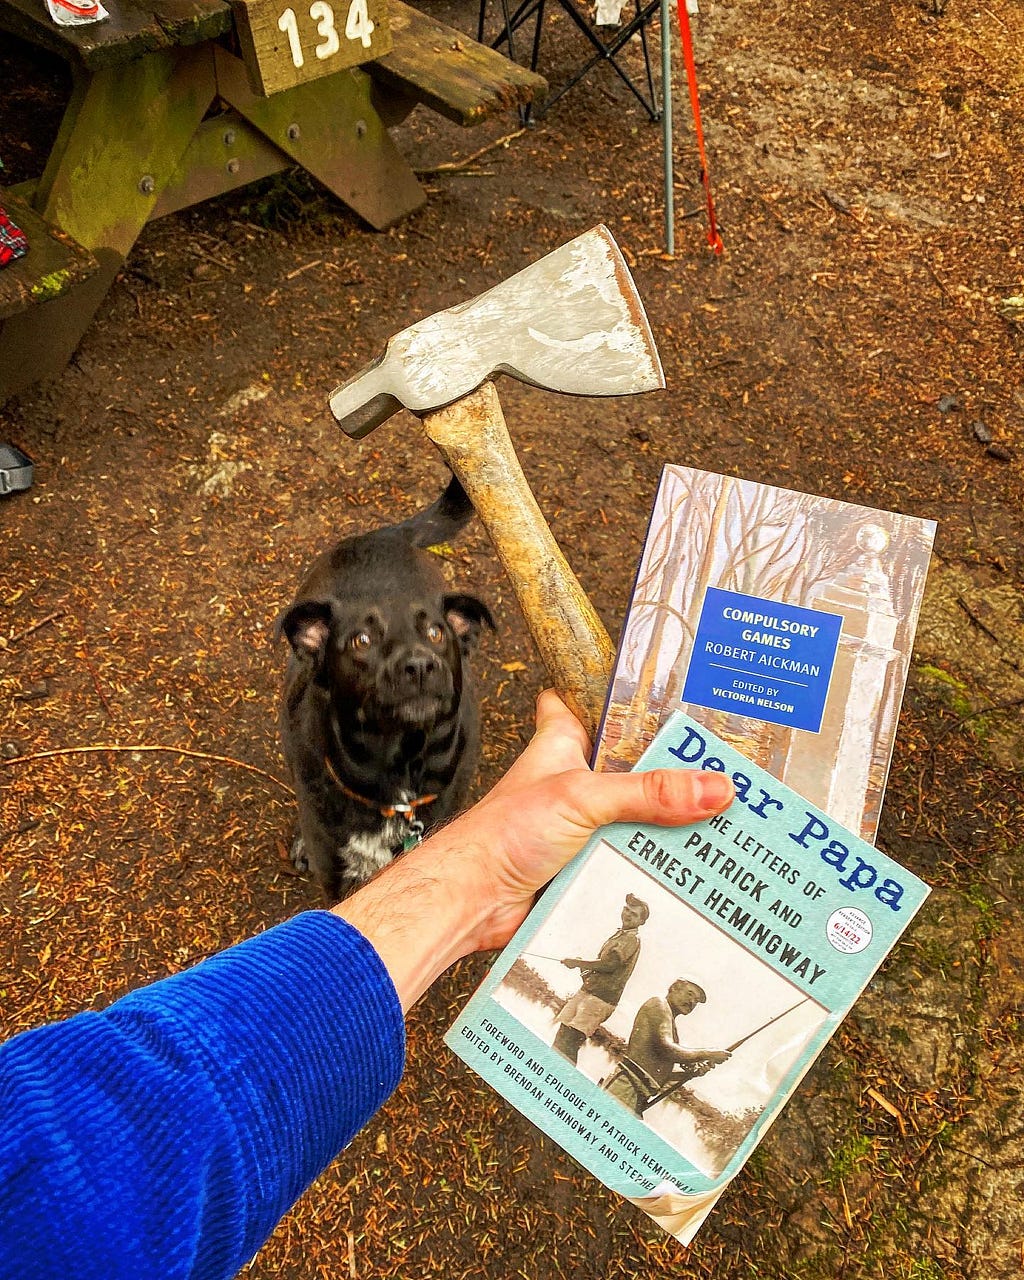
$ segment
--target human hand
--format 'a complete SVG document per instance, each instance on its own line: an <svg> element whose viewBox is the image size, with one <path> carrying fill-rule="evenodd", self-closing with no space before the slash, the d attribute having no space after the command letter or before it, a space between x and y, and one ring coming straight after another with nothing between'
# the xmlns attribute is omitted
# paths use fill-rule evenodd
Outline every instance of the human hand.
<svg viewBox="0 0 1024 1280"><path fill-rule="evenodd" d="M732 782L723 774L674 768L638 773L594 774L587 763L589 746L585 730L552 690L538 698L536 732L523 754L489 793L472 808L398 860L333 910L360 930L374 945L389 971L406 1009L454 961L472 952L503 947L526 917L537 892L579 851L598 827L616 821L671 826L702 820L724 810L735 796Z"/></svg>
<svg viewBox="0 0 1024 1280"><path fill-rule="evenodd" d="M585 844L596 829L610 822L633 821L649 825L675 825L702 820L724 810L734 797L733 783L725 775L693 770L662 769L641 773L594 774L587 763L590 744L581 725L553 691L547 689L537 701L537 730L525 751L487 796L438 835L439 842L458 838L460 848L450 859L458 865L462 896L477 914L467 950L487 950L505 945L527 914L537 893ZM433 841L421 846L426 855Z"/></svg>

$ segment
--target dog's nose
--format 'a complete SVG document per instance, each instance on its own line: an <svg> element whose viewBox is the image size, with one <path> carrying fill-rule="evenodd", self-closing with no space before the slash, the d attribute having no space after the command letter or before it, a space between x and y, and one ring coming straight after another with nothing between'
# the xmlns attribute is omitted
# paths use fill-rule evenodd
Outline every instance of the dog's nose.
<svg viewBox="0 0 1024 1280"><path fill-rule="evenodd" d="M438 672L440 664L437 658L430 654L408 656L403 671L412 685L422 688L430 678Z"/></svg>

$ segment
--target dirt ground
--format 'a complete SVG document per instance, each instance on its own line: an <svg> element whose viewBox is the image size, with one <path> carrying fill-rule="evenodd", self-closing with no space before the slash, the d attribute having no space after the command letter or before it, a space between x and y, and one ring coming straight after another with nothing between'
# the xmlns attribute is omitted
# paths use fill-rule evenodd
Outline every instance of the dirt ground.
<svg viewBox="0 0 1024 1280"><path fill-rule="evenodd" d="M286 862L294 812L275 738L275 701L285 657L271 630L307 562L333 537L409 514L439 491L444 471L405 414L359 445L341 437L326 410L327 394L405 324L476 293L598 221L608 223L631 263L665 363L668 390L624 401L568 400L505 381L501 398L540 506L614 636L623 615L659 470L670 460L935 518L936 554L885 807L880 843L936 887L928 906L689 1251L605 1191L451 1057L440 1037L484 970L477 958L449 973L411 1016L407 1077L387 1107L290 1214L246 1273L254 1277L634 1277L643 1275L997 1280L1022 1269L1022 945L1018 937L1024 791L1020 726L1024 559L1024 332L1004 300L1024 293L1024 15L1019 0L950 1L944 14L910 0L705 0L695 25L703 109L726 254L708 253L680 59L676 59L676 256L664 254L661 133L604 67L527 131L511 116L466 133L417 111L395 136L421 171L499 144L461 169L431 174L426 208L386 234L375 234L303 181L275 181L150 226L65 375L0 407L0 432L37 460L34 489L0 504L4 561L0 603L0 1013L4 1034L110 1000L319 901L313 885ZM482 789L525 742L543 674L488 543L478 528L449 557L451 581L489 601L500 626L478 655L486 724ZM26 74L4 76L3 156L10 181L30 176L67 88L61 66L35 58ZM556 85L584 52L564 18L552 16L540 67ZM427 0L424 7L473 33L477 8ZM26 50L9 43L2 68L25 67Z"/></svg>

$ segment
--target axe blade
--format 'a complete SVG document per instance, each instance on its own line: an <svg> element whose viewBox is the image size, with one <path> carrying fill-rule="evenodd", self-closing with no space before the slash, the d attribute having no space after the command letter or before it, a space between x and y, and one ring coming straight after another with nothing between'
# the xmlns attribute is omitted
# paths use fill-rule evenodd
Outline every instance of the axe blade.
<svg viewBox="0 0 1024 1280"><path fill-rule="evenodd" d="M424 319L391 338L383 355L331 394L329 407L344 431L360 439L403 407L421 414L441 408L476 390L488 377L501 372L528 383L562 393L589 396L627 395L665 387L661 363L644 309L626 263L608 228L600 224L471 300Z"/></svg>

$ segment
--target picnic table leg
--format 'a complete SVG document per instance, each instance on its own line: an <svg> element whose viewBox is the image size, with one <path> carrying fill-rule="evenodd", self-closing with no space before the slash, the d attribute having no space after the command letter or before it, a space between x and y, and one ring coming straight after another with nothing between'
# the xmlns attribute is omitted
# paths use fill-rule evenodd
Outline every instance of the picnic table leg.
<svg viewBox="0 0 1024 1280"><path fill-rule="evenodd" d="M60 297L10 318L0 334L0 399L40 378L56 374L66 365L147 220L216 93L212 53L208 46L163 51L85 75L77 82L56 143L33 200L37 212L95 255L100 268L85 282Z"/></svg>
<svg viewBox="0 0 1024 1280"><path fill-rule="evenodd" d="M216 54L218 93L237 112L378 231L391 226L423 205L427 196L404 157L393 142L372 99L373 83L369 74L358 69L345 70L261 98L250 89L244 63L218 47Z"/></svg>

